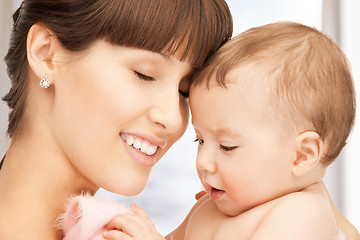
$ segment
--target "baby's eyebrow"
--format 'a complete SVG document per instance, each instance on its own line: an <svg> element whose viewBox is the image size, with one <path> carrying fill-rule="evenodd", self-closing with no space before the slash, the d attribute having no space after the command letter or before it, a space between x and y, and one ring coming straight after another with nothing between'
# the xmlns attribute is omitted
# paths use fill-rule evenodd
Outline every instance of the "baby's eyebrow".
<svg viewBox="0 0 360 240"><path fill-rule="evenodd" d="M227 127L218 127L220 128L216 128L212 130L211 130L215 135L220 136L225 136L237 138L242 138L243 136L240 132L235 129Z"/></svg>
<svg viewBox="0 0 360 240"><path fill-rule="evenodd" d="M227 127L223 127L221 128L217 128L213 130L213 132L220 135L220 134L222 135L226 134L224 135L237 135L235 136L241 135L241 134L234 131L234 129L231 129Z"/></svg>
<svg viewBox="0 0 360 240"><path fill-rule="evenodd" d="M215 129L214 134L219 137L221 138L225 137L227 139L229 138L234 140L236 139L237 141L244 140L246 138L244 134L241 133L240 129L236 129L225 127L223 128L219 128Z"/></svg>
<svg viewBox="0 0 360 240"><path fill-rule="evenodd" d="M213 134L219 136L223 135L231 137L239 138L243 138L245 136L235 129L227 127L218 127L220 128L208 129L206 130L209 131ZM192 124L195 132L197 134L199 133L199 129L194 124L194 120L192 120Z"/></svg>

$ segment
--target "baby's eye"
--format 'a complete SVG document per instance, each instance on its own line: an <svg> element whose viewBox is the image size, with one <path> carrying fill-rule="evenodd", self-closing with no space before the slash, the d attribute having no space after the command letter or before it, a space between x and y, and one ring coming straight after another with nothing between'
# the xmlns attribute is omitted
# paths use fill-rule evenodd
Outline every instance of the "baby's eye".
<svg viewBox="0 0 360 240"><path fill-rule="evenodd" d="M143 74L136 71L134 71L134 73L138 79L139 78L140 80L147 81L155 81L155 80L154 78Z"/></svg>
<svg viewBox="0 0 360 240"><path fill-rule="evenodd" d="M204 144L204 140L197 138L193 141L196 142L198 142L198 145L201 146Z"/></svg>
<svg viewBox="0 0 360 240"><path fill-rule="evenodd" d="M226 151L226 152L231 151L239 147L237 146L225 146L220 144L219 147L220 149Z"/></svg>

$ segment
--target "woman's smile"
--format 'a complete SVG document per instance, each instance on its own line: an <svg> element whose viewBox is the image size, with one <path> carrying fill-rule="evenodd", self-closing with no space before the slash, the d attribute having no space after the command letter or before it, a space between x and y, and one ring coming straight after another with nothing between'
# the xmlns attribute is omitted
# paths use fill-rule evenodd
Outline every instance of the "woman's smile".
<svg viewBox="0 0 360 240"><path fill-rule="evenodd" d="M123 140L125 144L126 148L133 159L139 163L146 166L151 167L155 165L157 161L156 155L158 148L164 148L166 145L165 140L156 140L155 138L147 137L145 140L144 138L137 135L134 135L121 133L120 135Z"/></svg>

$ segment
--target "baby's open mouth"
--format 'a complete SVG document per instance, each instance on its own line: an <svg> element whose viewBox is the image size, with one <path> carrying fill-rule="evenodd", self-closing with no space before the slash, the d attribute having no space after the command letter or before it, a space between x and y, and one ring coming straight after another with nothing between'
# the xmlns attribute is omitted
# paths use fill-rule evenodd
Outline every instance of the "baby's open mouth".
<svg viewBox="0 0 360 240"><path fill-rule="evenodd" d="M226 191L222 190L212 187L210 190L209 194L211 199L216 200L218 200L225 192Z"/></svg>

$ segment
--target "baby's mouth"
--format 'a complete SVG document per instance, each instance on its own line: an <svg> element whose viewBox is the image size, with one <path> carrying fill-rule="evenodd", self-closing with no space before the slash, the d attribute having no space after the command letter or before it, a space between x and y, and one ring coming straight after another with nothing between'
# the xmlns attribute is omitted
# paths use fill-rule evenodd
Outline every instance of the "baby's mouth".
<svg viewBox="0 0 360 240"><path fill-rule="evenodd" d="M209 192L210 198L214 200L218 200L219 199L224 195L225 191L223 190L222 190L212 187Z"/></svg>

